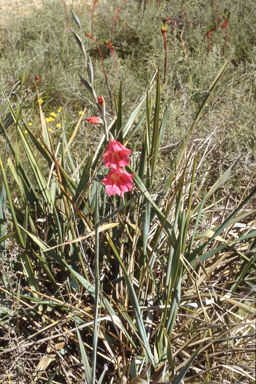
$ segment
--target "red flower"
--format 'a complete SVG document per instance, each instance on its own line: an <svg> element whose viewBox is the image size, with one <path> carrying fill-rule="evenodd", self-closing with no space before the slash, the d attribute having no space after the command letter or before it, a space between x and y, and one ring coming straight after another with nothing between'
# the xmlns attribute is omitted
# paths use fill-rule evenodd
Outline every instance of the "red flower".
<svg viewBox="0 0 256 384"><path fill-rule="evenodd" d="M40 81L40 80L38 76L36 76L36 81L38 86Z"/></svg>
<svg viewBox="0 0 256 384"><path fill-rule="evenodd" d="M167 21L172 20L168 15L163 21L163 23L166 23Z"/></svg>
<svg viewBox="0 0 256 384"><path fill-rule="evenodd" d="M90 124L99 124L101 123L101 119L97 116L93 116L95 117L90 117L86 119L89 123Z"/></svg>
<svg viewBox="0 0 256 384"><path fill-rule="evenodd" d="M130 160L129 157L131 150L123 146L120 142L116 142L115 140L111 139L107 149L104 155L103 156L104 160L103 164L107 167L109 167L117 170L121 167L126 166L128 165Z"/></svg>
<svg viewBox="0 0 256 384"><path fill-rule="evenodd" d="M110 49L113 49L112 45L110 45L112 44L107 41L105 41L105 44L109 46Z"/></svg>
<svg viewBox="0 0 256 384"><path fill-rule="evenodd" d="M99 96L101 97L98 97L98 104L101 106L103 106L105 102L103 96Z"/></svg>
<svg viewBox="0 0 256 384"><path fill-rule="evenodd" d="M121 168L120 168L116 170L112 169L106 177L106 178L102 180L102 181L106 187L106 192L107 190L108 195L112 195L116 194L120 196L121 197L126 192L131 191L133 187L133 183L132 179L135 175L130 174Z"/></svg>

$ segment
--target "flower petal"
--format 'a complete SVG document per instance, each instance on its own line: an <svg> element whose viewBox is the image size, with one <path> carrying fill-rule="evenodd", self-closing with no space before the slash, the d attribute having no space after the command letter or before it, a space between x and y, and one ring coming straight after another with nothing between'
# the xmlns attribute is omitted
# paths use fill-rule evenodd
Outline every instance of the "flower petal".
<svg viewBox="0 0 256 384"><path fill-rule="evenodd" d="M111 140L107 149L104 155L103 156L104 160L103 164L107 167L111 167L109 168L117 169L121 167L126 166L128 165L130 161L129 156L131 152L131 150L122 145L120 142L116 142L115 140Z"/></svg>
<svg viewBox="0 0 256 384"><path fill-rule="evenodd" d="M121 168L120 168L116 170L112 169L106 177L106 178L101 181L106 185L106 190L109 195L113 195L116 194L120 196L121 196L126 192L131 191L133 187L133 183L132 179L135 175L130 174Z"/></svg>

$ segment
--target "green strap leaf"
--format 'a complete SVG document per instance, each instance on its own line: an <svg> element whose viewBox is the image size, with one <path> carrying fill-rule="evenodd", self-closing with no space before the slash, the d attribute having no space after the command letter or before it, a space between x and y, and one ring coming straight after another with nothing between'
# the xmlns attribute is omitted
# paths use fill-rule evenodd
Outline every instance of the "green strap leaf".
<svg viewBox="0 0 256 384"><path fill-rule="evenodd" d="M77 334L78 336L79 345L81 354L84 367L85 371L86 379L87 379L87 383L90 384L92 383L92 374L90 366L88 357L87 356L83 342L81 336L81 335L76 323Z"/></svg>
<svg viewBox="0 0 256 384"><path fill-rule="evenodd" d="M139 331L139 333L146 349L146 350L148 357L152 362L153 366L155 366L154 360L147 337L142 317L142 314L139 305L135 291L129 275L117 251L111 238L107 232L106 234L107 238L110 245L118 262L122 269L124 276L128 289L131 301L135 315L135 317Z"/></svg>

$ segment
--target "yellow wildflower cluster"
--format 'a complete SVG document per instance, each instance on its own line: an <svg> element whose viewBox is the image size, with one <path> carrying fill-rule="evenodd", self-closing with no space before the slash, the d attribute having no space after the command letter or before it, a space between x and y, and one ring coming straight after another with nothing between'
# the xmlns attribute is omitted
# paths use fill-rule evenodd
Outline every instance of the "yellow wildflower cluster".
<svg viewBox="0 0 256 384"><path fill-rule="evenodd" d="M48 122L51 122L55 120L54 118L50 116L51 117L49 117L45 119L47 123Z"/></svg>
<svg viewBox="0 0 256 384"><path fill-rule="evenodd" d="M45 119L47 123L55 121L55 119L60 112L61 112L62 108L63 107L59 107L58 111L57 109L57 115L55 112L51 112L49 117L48 117ZM61 128L61 124L58 123L56 126L56 128ZM49 129L50 133L52 130L53 129Z"/></svg>

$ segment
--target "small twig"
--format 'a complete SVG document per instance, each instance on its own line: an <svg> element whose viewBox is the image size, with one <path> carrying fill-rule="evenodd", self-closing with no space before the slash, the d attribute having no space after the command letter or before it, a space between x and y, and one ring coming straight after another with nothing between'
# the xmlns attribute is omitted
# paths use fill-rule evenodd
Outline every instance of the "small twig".
<svg viewBox="0 0 256 384"><path fill-rule="evenodd" d="M95 6L98 1L99 0L95 0L93 3L92 13L91 18L91 35L93 39L93 18ZM92 42L92 50L93 62L93 66L94 64L94 48L93 44L94 40Z"/></svg>
<svg viewBox="0 0 256 384"><path fill-rule="evenodd" d="M223 55L224 57L227 41L228 35L227 31L227 27L228 23L227 18L223 16L224 21L224 25L223 23L222 27L225 28L226 35L225 36L225 42L223 50Z"/></svg>
<svg viewBox="0 0 256 384"><path fill-rule="evenodd" d="M188 19L187 13L185 13L185 16L189 26L189 29L191 29L191 25Z"/></svg>
<svg viewBox="0 0 256 384"><path fill-rule="evenodd" d="M184 28L183 26L180 37L181 41L181 42L185 56L189 64L191 64L188 58L187 52L185 46L183 39Z"/></svg>
<svg viewBox="0 0 256 384"><path fill-rule="evenodd" d="M60 0L63 2L65 10L66 20L68 26L69 24L69 22L67 12L66 4L65 0Z"/></svg>
<svg viewBox="0 0 256 384"><path fill-rule="evenodd" d="M206 56L208 56L210 49L210 32L207 32L207 37L208 45L207 52Z"/></svg>

